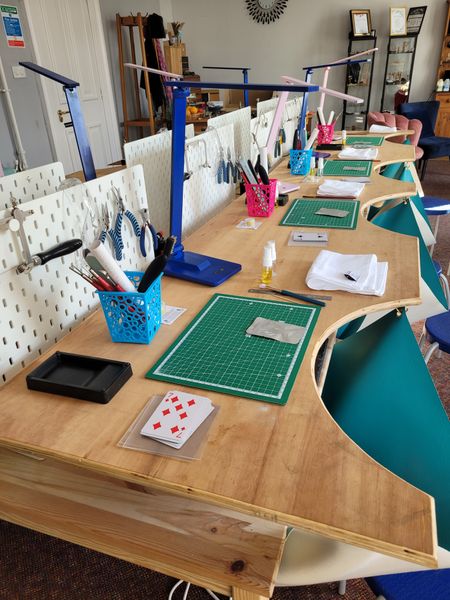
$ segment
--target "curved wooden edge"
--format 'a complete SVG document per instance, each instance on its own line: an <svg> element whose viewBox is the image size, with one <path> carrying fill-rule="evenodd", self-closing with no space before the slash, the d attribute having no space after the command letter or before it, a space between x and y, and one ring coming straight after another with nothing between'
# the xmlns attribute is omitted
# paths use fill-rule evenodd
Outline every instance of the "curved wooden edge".
<svg viewBox="0 0 450 600"><path fill-rule="evenodd" d="M320 343L342 323L360 314L420 302L417 240L379 229L361 219L357 231L333 232L332 247L337 251L375 251L391 261L389 286L385 298L357 297L341 292L332 293L333 299L321 313L289 401L284 407L266 405L212 393L207 395L221 406L220 416L211 430L201 460L186 463L117 448L117 442L153 393L166 393L168 386L159 382L144 380L144 373L169 345L215 291L184 282L164 279L164 294L167 304L188 304L191 308L172 328L162 328L149 348L128 347L110 342L101 313L97 312L75 331L58 343L57 348L70 352L86 353L129 361L133 364L134 378L107 406L100 406L34 393L32 403L24 382L24 374L16 378L0 392L0 438L3 444L33 451L81 466L99 473L234 509L280 523L301 527L353 544L430 566L435 566L436 543L433 499L403 481L376 463L344 435L324 407L315 384L313 366ZM222 293L245 294L260 276L260 250L267 239L276 238L279 253L277 286L297 290L317 252L316 248L303 248L298 252L284 252L290 228L276 227L276 218L265 222L257 231L243 232L234 228L246 212L239 198L186 241L188 249L243 262L246 268L219 288ZM366 187L360 203L370 203L393 194L384 185L398 185L397 193L404 194L410 184L390 181L374 173L374 182ZM283 165L275 171L280 179L287 178L288 170ZM257 415L259 420L256 429L251 425ZM24 373L35 367L35 362Z"/></svg>

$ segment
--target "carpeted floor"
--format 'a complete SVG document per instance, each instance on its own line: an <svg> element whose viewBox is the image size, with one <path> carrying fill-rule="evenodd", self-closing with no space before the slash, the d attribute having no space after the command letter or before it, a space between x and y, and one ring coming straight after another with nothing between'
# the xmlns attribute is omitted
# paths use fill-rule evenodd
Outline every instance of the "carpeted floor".
<svg viewBox="0 0 450 600"><path fill-rule="evenodd" d="M0 522L0 600L165 600L174 580L143 568L4 522ZM343 598L337 594L337 584L332 583L316 586L276 589L273 600L335 600ZM424 186L425 193L450 198L450 161L430 161ZM450 417L450 356L444 354L442 358L432 357L429 367L444 406ZM434 257L441 262L446 272L450 257L450 216L441 218L441 225ZM363 580L348 581L346 600L373 600L374 596ZM188 600L208 600L209 596L200 588L192 588ZM419 333L421 326L417 323L414 330ZM183 593L179 593L175 600L181 600Z"/></svg>

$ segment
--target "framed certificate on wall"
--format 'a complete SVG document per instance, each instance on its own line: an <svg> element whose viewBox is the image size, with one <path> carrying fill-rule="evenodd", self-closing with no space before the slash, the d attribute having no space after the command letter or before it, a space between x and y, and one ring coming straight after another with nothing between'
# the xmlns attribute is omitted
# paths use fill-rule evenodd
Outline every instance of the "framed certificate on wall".
<svg viewBox="0 0 450 600"><path fill-rule="evenodd" d="M406 7L390 7L390 36L403 36L407 34L407 26Z"/></svg>
<svg viewBox="0 0 450 600"><path fill-rule="evenodd" d="M364 9L360 10L350 10L351 23L353 36L366 36L371 34L372 25L371 24L371 17L369 9Z"/></svg>

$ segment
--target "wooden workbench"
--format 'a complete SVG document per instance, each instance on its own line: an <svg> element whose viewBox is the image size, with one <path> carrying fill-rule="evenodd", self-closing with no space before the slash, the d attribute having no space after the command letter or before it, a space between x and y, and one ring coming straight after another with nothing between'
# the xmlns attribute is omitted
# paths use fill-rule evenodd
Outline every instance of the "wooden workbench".
<svg viewBox="0 0 450 600"><path fill-rule="evenodd" d="M164 302L189 309L171 326L162 326L150 346L111 343L102 312L98 311L51 349L130 361L134 375L107 406L27 390L24 376L48 355L43 356L0 390L0 517L225 593L233 592L234 600L254 600L271 597L283 548L286 524L428 566L435 566L436 537L433 499L378 465L342 432L322 404L314 379L315 358L325 339L341 325L359 315L420 302L418 240L377 228L360 216L356 230L330 230L328 248L340 252L373 253L390 264L386 293L382 298L336 292L321 313L286 407L211 392L206 395L221 408L209 432L200 460L181 461L124 449L116 445L151 396L171 390L170 384L145 379L143 375L217 290L165 277L163 281ZM306 272L319 250L311 247L287 247L290 228L276 226L287 208L280 208L255 231L236 229L236 225L247 213L241 197L183 243L187 249L242 263L242 271L222 285L219 292L244 295L259 282L263 244L275 238L278 252L276 286L304 292ZM374 175L360 198L362 214L370 204L383 199L413 195L416 186ZM413 147L385 142L380 151L381 164L414 159ZM283 180L291 179L285 163L273 174ZM291 199L313 191L315 186L304 183Z"/></svg>

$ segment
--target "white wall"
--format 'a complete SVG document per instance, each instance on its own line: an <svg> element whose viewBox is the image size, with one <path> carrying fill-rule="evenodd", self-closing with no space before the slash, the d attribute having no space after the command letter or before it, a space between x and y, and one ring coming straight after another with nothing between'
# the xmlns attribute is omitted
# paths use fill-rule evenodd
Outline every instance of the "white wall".
<svg viewBox="0 0 450 600"><path fill-rule="evenodd" d="M25 78L13 79L12 66L17 66L20 61L27 61L36 62L32 45L27 18L22 0L10 0L5 4L17 6L25 40L25 47L8 47L2 24L0 26L0 51L8 87L11 91L11 99L18 124L19 131L26 154L26 158L29 168L53 162L54 158L45 120L39 87L39 75L27 70ZM2 98L0 98L0 159L5 167L14 168L15 164L15 153L7 123L6 112L4 112Z"/></svg>
<svg viewBox="0 0 450 600"><path fill-rule="evenodd" d="M204 71L201 67L206 64L251 67L250 81L261 83L278 82L280 73L301 77L303 67L347 56L348 33L350 29L349 9L366 8L370 5L373 28L377 29L379 51L375 60L371 108L378 111L380 106L389 30L389 6L418 6L425 3L414 0L368 2L363 0L289 0L285 13L279 20L269 25L261 25L252 20L247 11L245 0L171 0L174 20L184 21L183 40L186 44L191 68L207 81L221 80L228 81L240 80L241 73ZM428 8L418 42L410 96L411 101L428 99L434 88L447 7L446 0L427 0ZM345 68L335 68L329 80L329 86L344 90ZM327 107L340 109L342 104L333 105L333 100L327 100Z"/></svg>

